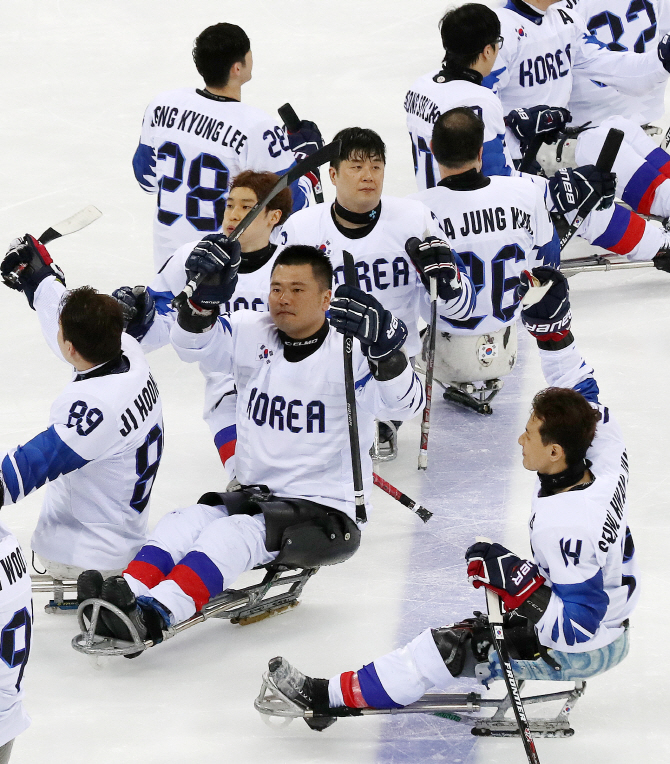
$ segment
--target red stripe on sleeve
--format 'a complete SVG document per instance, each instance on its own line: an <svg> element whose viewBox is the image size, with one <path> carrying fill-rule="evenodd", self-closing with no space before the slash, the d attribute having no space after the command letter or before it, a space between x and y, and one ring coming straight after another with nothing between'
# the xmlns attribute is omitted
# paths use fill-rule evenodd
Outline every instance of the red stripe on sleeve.
<svg viewBox="0 0 670 764"><path fill-rule="evenodd" d="M610 251L622 255L626 255L638 245L645 231L645 221L637 215L631 213L630 221L626 230L620 241L608 249Z"/></svg>

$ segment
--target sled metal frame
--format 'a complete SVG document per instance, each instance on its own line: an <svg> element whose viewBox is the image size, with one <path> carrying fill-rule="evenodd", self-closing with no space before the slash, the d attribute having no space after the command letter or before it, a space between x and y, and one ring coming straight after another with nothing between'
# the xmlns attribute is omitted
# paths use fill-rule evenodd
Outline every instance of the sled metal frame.
<svg viewBox="0 0 670 764"><path fill-rule="evenodd" d="M428 693L414 703L400 708L380 709L368 708L356 709L338 708L332 709L332 717L426 713L471 726L471 733L476 736L513 737L520 735L515 718L506 718L506 714L512 707L509 695L496 699L484 698L477 692L458 694ZM538 737L570 737L575 731L569 726L569 714L585 691L586 681L576 680L572 689L521 698L525 706L562 700L560 711L555 716L543 718L529 718L531 732ZM254 706L261 715L280 717L285 719L300 718L307 720L327 718L301 706L287 697L277 688L269 674L264 672L260 693L254 701ZM492 716L478 716L483 709L495 709ZM520 692L526 683L519 680Z"/></svg>
<svg viewBox="0 0 670 764"><path fill-rule="evenodd" d="M460 383L456 382L451 382L447 384L440 382L444 389L443 397L444 399L473 410L480 414L489 415L493 413L490 403L502 388L505 383L499 378L494 378L484 382L484 386L480 388L469 382Z"/></svg>
<svg viewBox="0 0 670 764"><path fill-rule="evenodd" d="M398 452L398 443L397 428L391 421L379 420L375 420L375 435L373 444L370 450L370 455L373 460L377 462L382 462L391 461L397 458ZM379 433L379 426L382 422L390 429L391 433L390 448L382 448Z"/></svg>
<svg viewBox="0 0 670 764"><path fill-rule="evenodd" d="M629 261L624 257L613 255L609 257L595 254L584 258L573 258L562 260L559 267L561 272L568 278L582 272L603 271L646 268L654 267L653 261Z"/></svg>
<svg viewBox="0 0 670 764"><path fill-rule="evenodd" d="M47 574L31 574L31 588L33 593L47 593L52 595L52 599L45 606L45 612L50 614L62 612L73 612L77 610L78 604L76 598L72 599L64 596L66 592L76 592L78 583L74 580L62 579L57 579Z"/></svg>
<svg viewBox="0 0 670 764"><path fill-rule="evenodd" d="M269 568L261 582L238 590L230 589L213 599L190 618L163 631L164 641L210 618L223 618L242 625L282 612L297 605L299 596L309 578L317 572L318 567L292 570ZM78 652L96 656L131 656L143 651L156 644L150 639L142 640L127 614L112 604L101 599L94 598L83 601L76 612L80 631L72 640L72 647ZM102 609L107 609L120 618L128 629L132 637L132 642L96 635L95 630ZM288 590L280 594L266 596L274 587L289 586ZM93 606L89 621L84 612L89 606Z"/></svg>

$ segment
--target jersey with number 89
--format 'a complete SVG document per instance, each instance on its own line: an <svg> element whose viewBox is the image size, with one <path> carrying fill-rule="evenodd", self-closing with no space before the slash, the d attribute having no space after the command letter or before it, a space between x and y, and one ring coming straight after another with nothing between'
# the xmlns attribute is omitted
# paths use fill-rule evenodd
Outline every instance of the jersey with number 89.
<svg viewBox="0 0 670 764"><path fill-rule="evenodd" d="M192 87L160 93L148 106L144 118L139 146L133 160L136 178L145 191L158 194L156 215L154 223L154 258L157 271L179 246L221 229L228 189L234 178L243 170L268 171L281 174L291 166L295 160L283 130L269 115L259 109L231 99L223 99Z"/></svg>
<svg viewBox="0 0 670 764"><path fill-rule="evenodd" d="M42 509L31 543L32 549L45 559L76 567L109 570L123 568L145 541L150 493L163 450L163 429L161 399L142 350L134 339L124 333L122 337L122 357L76 375L52 404L48 428L24 444L0 454L0 465L5 504L15 503L47 483ZM58 320L58 308L65 289L55 278L49 277L39 285L35 298L35 305L46 338L54 349Z"/></svg>

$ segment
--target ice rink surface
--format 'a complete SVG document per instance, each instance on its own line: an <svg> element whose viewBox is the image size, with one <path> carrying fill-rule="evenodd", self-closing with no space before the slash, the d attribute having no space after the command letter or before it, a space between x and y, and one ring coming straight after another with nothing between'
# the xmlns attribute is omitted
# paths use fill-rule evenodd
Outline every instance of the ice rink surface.
<svg viewBox="0 0 670 764"><path fill-rule="evenodd" d="M532 395L544 385L534 344L522 336L519 363L487 418L446 404L436 394L428 473L417 473L418 420L402 428L400 459L380 467L381 474L436 513L425 527L404 508L376 490L374 513L359 553L344 565L322 569L306 587L300 608L246 628L214 620L147 652L137 660L111 659L98 664L70 649L74 617L44 615L45 594L35 596L34 647L24 680L32 727L16 741L13 763L85 764L205 762L364 764L371 762L523 762L520 740L477 740L453 722L426 716L342 720L320 735L298 721L283 729L265 727L252 705L268 658L282 654L307 673L322 677L357 668L429 627L448 623L484 606L484 597L467 585L462 553L478 534L490 536L528 555L526 526L533 476L522 469L516 439L524 424ZM106 292L124 284L146 284L152 275L151 226L154 201L136 185L130 166L146 104L161 90L201 85L189 55L193 39L204 27L222 20L239 23L251 37L255 78L243 90L243 99L271 113L288 100L300 115L316 121L326 137L353 123L377 130L388 144L386 193L401 196L416 190L402 103L413 78L437 66L442 55L436 23L445 9L445 2L249 0L245 3L103 0L5 0L0 4L1 132L0 230L5 242L28 231L35 235L90 203L105 213L96 224L49 247L71 287L89 283ZM621 421L631 462L630 523L643 573L642 596L632 624L632 652L620 667L592 681L571 718L577 734L568 740L538 740L542 763L669 761L667 644L670 631L667 585L670 576L667 384L669 373L670 275L650 270L578 275L571 280L575 336L585 357L596 369L602 399ZM149 358L163 398L167 445L152 496L151 523L209 490L221 490L227 482L201 416L203 386L198 370L180 362L168 347ZM46 426L50 404L69 378L69 368L49 353L23 295L1 288L0 319L3 363L0 436L5 448L25 442ZM39 492L2 514L27 551L42 499Z"/></svg>

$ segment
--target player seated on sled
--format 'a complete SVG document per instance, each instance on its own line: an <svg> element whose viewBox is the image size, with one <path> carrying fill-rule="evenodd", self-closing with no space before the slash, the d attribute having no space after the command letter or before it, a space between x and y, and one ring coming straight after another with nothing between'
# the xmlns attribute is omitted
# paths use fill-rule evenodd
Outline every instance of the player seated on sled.
<svg viewBox="0 0 670 764"><path fill-rule="evenodd" d="M551 288L540 301L522 313L524 324L537 339L545 378L550 387L535 395L528 424L518 440L525 468L539 475L533 491L529 524L532 558L525 561L499 544L477 542L466 551L468 578L476 588L487 587L498 593L507 611L506 624L515 675L521 680L583 680L616 666L627 655L629 647L628 620L638 600L638 574L633 542L627 522L628 461L621 431L608 408L598 402L598 388L591 368L583 361L571 334L567 281L559 271L542 267L533 273L542 281L552 280ZM448 687L454 677L473 677L485 684L502 676L499 658L493 649L486 619L479 614L460 623L426 630L405 646L373 661L357 671L341 673L329 680L306 677L281 657L271 660L269 678L283 696L322 717L321 728L333 709L396 708L411 704L433 686ZM522 275L520 292L527 292L529 280Z"/></svg>
<svg viewBox="0 0 670 764"><path fill-rule="evenodd" d="M197 505L176 511L163 518L123 575L105 579L91 570L79 577L79 599L99 597L127 612L140 638L160 642L164 628L184 621L231 586L242 572L274 561L296 566L316 566L344 561L356 552L369 505L356 510L346 405L342 331L352 332L359 341L354 343L354 374L364 488L368 497L372 488L372 465L368 452L372 441L375 417L409 419L422 409L424 395L421 383L401 349L407 335L406 327L371 296L354 287L340 286L331 302L332 269L329 259L316 248L301 245L288 247L276 258L270 279L269 312L241 311L219 318L219 308L234 292L240 260L239 244L225 240L201 242L190 268L207 275L203 283L180 309L170 338L179 356L187 362L199 362L206 371L233 374L237 390L236 474L244 489L234 494L206 494ZM103 608L98 633L124 640L132 637L126 625L110 610Z"/></svg>

